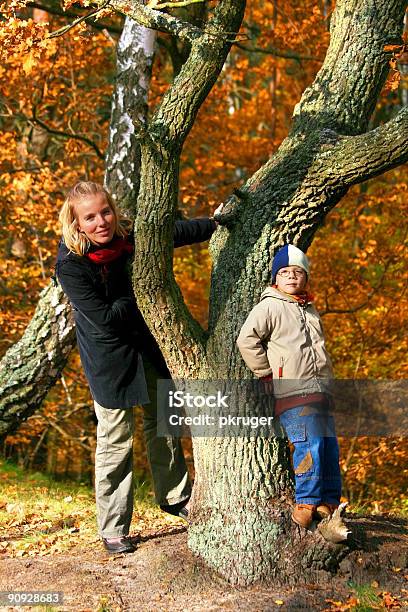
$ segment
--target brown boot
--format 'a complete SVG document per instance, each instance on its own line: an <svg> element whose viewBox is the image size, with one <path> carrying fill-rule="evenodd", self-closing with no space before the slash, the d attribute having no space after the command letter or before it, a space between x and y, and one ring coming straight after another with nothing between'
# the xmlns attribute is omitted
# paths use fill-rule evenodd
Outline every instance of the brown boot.
<svg viewBox="0 0 408 612"><path fill-rule="evenodd" d="M295 523L304 528L307 529L311 526L314 518L314 514L317 508L317 505L303 504L296 504L295 508L292 513L292 519Z"/></svg>
<svg viewBox="0 0 408 612"><path fill-rule="evenodd" d="M316 515L321 519L329 518L338 507L338 505L336 504L322 503L317 506L316 511Z"/></svg>

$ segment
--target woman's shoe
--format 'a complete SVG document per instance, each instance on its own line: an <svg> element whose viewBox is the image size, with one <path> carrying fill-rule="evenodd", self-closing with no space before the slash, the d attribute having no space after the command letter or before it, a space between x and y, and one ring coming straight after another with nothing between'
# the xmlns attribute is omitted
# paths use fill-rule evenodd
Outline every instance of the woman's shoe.
<svg viewBox="0 0 408 612"><path fill-rule="evenodd" d="M171 505L160 505L161 510L175 516L182 518L188 522L188 515L189 513L187 507L188 500Z"/></svg>
<svg viewBox="0 0 408 612"><path fill-rule="evenodd" d="M123 537L111 538L102 538L103 543L106 550L111 553L128 553L136 551L136 546L132 543L128 536L121 536Z"/></svg>

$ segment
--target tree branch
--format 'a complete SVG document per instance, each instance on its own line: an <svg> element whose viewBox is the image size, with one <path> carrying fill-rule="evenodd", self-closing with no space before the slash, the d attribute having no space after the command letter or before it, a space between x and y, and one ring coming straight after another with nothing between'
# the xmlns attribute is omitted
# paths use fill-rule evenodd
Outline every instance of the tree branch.
<svg viewBox="0 0 408 612"><path fill-rule="evenodd" d="M56 382L72 348L75 344L75 330L71 308L61 289L50 283L42 292L34 315L22 338L7 351L0 363L0 439L16 430L20 423L34 413L46 395L48 391Z"/></svg>
<svg viewBox="0 0 408 612"><path fill-rule="evenodd" d="M293 132L298 133L326 127L343 134L353 135L365 132L388 73L391 53L383 50L386 45L402 43L403 22L408 0L389 0L385 5L377 0L338 0L331 20L330 43L324 62L312 85L306 89L294 112Z"/></svg>
<svg viewBox="0 0 408 612"><path fill-rule="evenodd" d="M351 137L341 137L334 146L327 153L323 152L319 157L319 163L323 163L325 178L340 181L346 187L363 182L402 164L408 161L408 106L400 111L396 117L368 133Z"/></svg>
<svg viewBox="0 0 408 612"><path fill-rule="evenodd" d="M135 240L138 245L134 266L135 291L138 303L150 326L162 329L158 339L171 372L186 375L199 369L205 362L205 346L206 336L185 305L172 271L173 227L178 198L179 157L183 144L193 124L199 109L219 75L231 46L229 36L238 32L244 14L245 0L222 0L217 5L201 36L192 41L190 54L153 116L141 146L142 152L142 169ZM169 343L169 338L174 338L174 343Z"/></svg>
<svg viewBox="0 0 408 612"><path fill-rule="evenodd" d="M32 118L24 117L28 121L34 123L38 125L48 133L60 137L67 139L72 139L77 140L83 142L87 144L92 148L93 148L96 154L100 159L104 160L104 154L100 150L96 143L87 137L69 133L51 128L45 123L41 120L36 117L34 112Z"/></svg>
<svg viewBox="0 0 408 612"><path fill-rule="evenodd" d="M110 7L125 16L133 19L143 26L162 32L175 35L181 40L186 40L190 42L202 36L202 30L169 14L166 14L143 5L138 2L133 2L131 5L128 0L111 0ZM97 0L96 4L102 9L103 4L102 0Z"/></svg>
<svg viewBox="0 0 408 612"><path fill-rule="evenodd" d="M10 175L15 174L21 172L25 172L32 173L41 172L42 169L41 166L25 166L17 168L13 168L7 169L0 166L0 173L3 174L8 174Z"/></svg>
<svg viewBox="0 0 408 612"><path fill-rule="evenodd" d="M173 9L192 5L193 4L202 3L206 0L182 0L166 2L160 2L160 0L151 0L147 5L156 10L161 10L167 8Z"/></svg>
<svg viewBox="0 0 408 612"><path fill-rule="evenodd" d="M48 4L40 2L30 2L28 6L31 8L36 8L44 11L52 15L64 17L70 19L78 19L81 15L74 11L65 11L58 7L48 5ZM115 34L120 34L123 29L112 24L108 24L103 22L92 21L89 23L94 29L102 31L105 30ZM91 19L91 17L88 13L87 19Z"/></svg>
<svg viewBox="0 0 408 612"><path fill-rule="evenodd" d="M165 146L176 144L181 147L194 122L199 108L215 82L220 72L233 41L228 37L232 34L236 37L241 23L245 5L245 0L225 0L217 5L213 17L208 23L199 39L193 42L189 56L172 86L166 93L151 122L150 133L154 139L163 122L169 128L167 141ZM173 111L177 104L177 117ZM160 142L164 144L161 133Z"/></svg>
<svg viewBox="0 0 408 612"><path fill-rule="evenodd" d="M61 36L65 34L72 29L78 25L82 22L87 20L101 11L105 8L110 4L111 0L106 0L101 6L87 14L79 17L72 23L65 26L56 31L49 34L48 38L53 38Z"/></svg>

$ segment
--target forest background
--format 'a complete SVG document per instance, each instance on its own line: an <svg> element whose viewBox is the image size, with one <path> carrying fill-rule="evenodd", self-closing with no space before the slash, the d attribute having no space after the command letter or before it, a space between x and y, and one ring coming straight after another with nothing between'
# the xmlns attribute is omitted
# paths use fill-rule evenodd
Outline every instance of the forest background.
<svg viewBox="0 0 408 612"><path fill-rule="evenodd" d="M60 231L57 219L66 192L77 180L103 180L115 67L115 47L124 21L107 13L100 21L83 23L60 37L49 39L41 46L32 44L48 30L55 31L74 19L80 4L48 2L49 12L41 10L36 2L24 10L13 0L16 12L1 29L0 111L0 357L20 338L32 315L41 289L48 283L53 271ZM294 106L321 66L329 42L328 27L333 5L329 0L252 1L248 3L241 40L234 45L221 75L202 108L182 153L180 211L187 217L207 215L271 156L288 133ZM408 169L405 165L350 190L319 230L308 253L312 261L312 289L323 320L337 378L404 379L407 375L407 279L406 230ZM3 441L2 456L54 477L92 483L95 430L92 402L75 350L60 381L51 391L40 410ZM364 437L361 430L358 436L341 440L341 464L344 480L344 496L355 510L408 514L406 491L408 447L407 439ZM205 326L211 261L205 244L176 250L175 259L176 276L193 315ZM391 71L371 122L371 129L392 118L408 101L408 53L400 53L391 59ZM151 112L176 73L183 52L169 35L159 34L148 105ZM148 478L139 417L135 445L135 462L141 478Z"/></svg>

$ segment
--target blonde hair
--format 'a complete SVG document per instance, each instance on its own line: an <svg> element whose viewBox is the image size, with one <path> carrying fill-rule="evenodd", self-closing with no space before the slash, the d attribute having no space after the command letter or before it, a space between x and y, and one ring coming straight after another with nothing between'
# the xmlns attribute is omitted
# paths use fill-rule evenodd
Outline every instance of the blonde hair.
<svg viewBox="0 0 408 612"><path fill-rule="evenodd" d="M62 232L65 244L69 250L79 255L84 255L89 248L91 243L85 234L79 230L78 223L75 212L74 204L91 195L103 194L113 213L115 224L115 236L126 237L130 228L130 221L121 215L110 193L100 184L89 181L80 181L69 191L66 198L59 215L59 220L62 227Z"/></svg>

